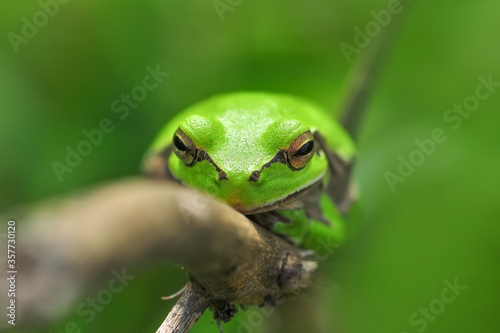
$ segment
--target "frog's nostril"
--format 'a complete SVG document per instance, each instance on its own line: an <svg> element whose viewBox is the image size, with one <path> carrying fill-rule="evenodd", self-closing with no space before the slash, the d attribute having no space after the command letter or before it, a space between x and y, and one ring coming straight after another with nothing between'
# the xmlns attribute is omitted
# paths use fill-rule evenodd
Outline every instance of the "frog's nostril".
<svg viewBox="0 0 500 333"><path fill-rule="evenodd" d="M260 180L260 172L258 171L253 171L250 176L249 179L250 182L256 182Z"/></svg>
<svg viewBox="0 0 500 333"><path fill-rule="evenodd" d="M226 180L230 180L227 177L227 173L225 171L221 170L220 170L218 174L218 179L219 181Z"/></svg>

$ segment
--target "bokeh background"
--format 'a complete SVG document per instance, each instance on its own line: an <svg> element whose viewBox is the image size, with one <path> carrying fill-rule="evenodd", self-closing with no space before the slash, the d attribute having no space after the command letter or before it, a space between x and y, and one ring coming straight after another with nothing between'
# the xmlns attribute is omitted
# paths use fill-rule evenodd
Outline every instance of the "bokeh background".
<svg viewBox="0 0 500 333"><path fill-rule="evenodd" d="M120 1L74 0L62 5L33 36L14 48L8 37L11 32L21 36L25 16L30 22L42 7L37 1L3 2L0 14L0 185L0 211L22 204L61 195L105 181L138 174L142 155L163 124L184 107L216 93L240 90L281 91L310 98L336 114L345 91L346 78L356 65L357 53L349 64L339 45L343 42L354 45L355 28L365 29L375 13L386 8L391 1L359 0L354 1L320 0L311 2L291 0L218 1L218 5L230 7L220 17L212 1ZM347 245L333 253L324 286L311 295L271 310L249 309L224 326L225 332L500 332L499 241L499 155L500 89L481 102L456 130L442 118L447 110L475 93L480 75L500 82L500 48L498 39L500 4L497 0L461 1L413 1L400 3L406 19L373 93L361 131L356 178L362 194L362 215L358 232ZM183 287L186 277L179 267L167 262L142 263L128 270L137 277L90 319L76 313L77 306L105 286L106 282L90 287L64 318L51 324L50 332L64 332L67 321L75 321L83 332L154 332L175 302L158 299ZM102 118L110 118L116 127L70 172L57 179L51 163L66 159L66 145L74 148L84 137L81 131L97 128ZM400 155L407 159L418 148L414 141L430 138L435 128L441 128L447 137L412 173L391 190L384 175L388 171L397 174ZM171 74L122 120L111 109L113 101L143 82L147 65ZM208 311L193 328L192 332L218 332ZM452 298L445 281L463 286ZM429 315L421 313L430 306Z"/></svg>

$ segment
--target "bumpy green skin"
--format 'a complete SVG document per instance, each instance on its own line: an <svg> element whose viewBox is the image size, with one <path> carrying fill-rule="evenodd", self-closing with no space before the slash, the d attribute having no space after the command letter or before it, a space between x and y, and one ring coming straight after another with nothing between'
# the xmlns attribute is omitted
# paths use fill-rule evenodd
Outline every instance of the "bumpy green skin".
<svg viewBox="0 0 500 333"><path fill-rule="evenodd" d="M158 152L171 145L173 136L178 127L182 129L193 141L198 148L203 147L216 165L227 173L227 179L219 180L218 173L213 164L205 160L188 167L174 153L169 156L168 167L173 177L187 185L201 190L226 202L242 213L268 206L326 177L328 172L328 161L324 152L316 153L303 169L294 170L281 163L274 163L262 170L259 181L254 182L248 181L252 171L259 170L276 155L279 150L284 150L301 134L308 130L317 131L324 137L328 146L342 158L348 160L354 156L355 148L350 138L339 124L326 112L312 103L291 96L263 93L244 92L216 96L192 106L180 113L165 126L151 147L152 152ZM295 223L297 228L304 228L310 230L306 238L311 239L311 230L316 230L320 234L335 233L335 239L340 238L343 233L342 223L337 214L325 214L328 220L333 220L330 229L323 224L308 221L308 227L301 226L299 222ZM300 237L299 243L305 244L305 237ZM288 233L296 232L288 229Z"/></svg>

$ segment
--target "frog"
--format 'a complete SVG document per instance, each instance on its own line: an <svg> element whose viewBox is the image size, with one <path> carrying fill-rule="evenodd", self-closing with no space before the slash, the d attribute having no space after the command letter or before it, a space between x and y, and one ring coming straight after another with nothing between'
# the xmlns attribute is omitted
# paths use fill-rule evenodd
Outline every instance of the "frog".
<svg viewBox="0 0 500 333"><path fill-rule="evenodd" d="M224 202L253 221L283 237L305 250L313 250L325 244L342 244L346 237L345 215L354 200L350 178L356 154L354 142L339 122L328 112L320 106L306 99L287 94L263 92L233 92L216 95L186 108L175 116L162 128L145 155L142 170L148 177L177 181Z"/></svg>

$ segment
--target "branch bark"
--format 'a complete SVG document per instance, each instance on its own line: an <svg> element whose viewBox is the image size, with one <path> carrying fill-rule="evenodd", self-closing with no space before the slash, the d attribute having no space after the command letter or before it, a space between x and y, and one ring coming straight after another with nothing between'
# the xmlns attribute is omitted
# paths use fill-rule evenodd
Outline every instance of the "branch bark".
<svg viewBox="0 0 500 333"><path fill-rule="evenodd" d="M52 321L65 313L85 287L97 277L107 273L114 268L160 258L166 258L183 266L189 276L191 285L162 326L165 332L186 332L190 323L194 323L205 307L229 301L239 304L258 304L292 294L301 293L316 282L316 262L304 260L298 248L284 239L254 223L225 204L174 183L136 178L116 181L70 197L51 201L34 208L27 216L18 218L18 257L20 264L18 278L20 289L17 296L19 306L18 323L36 320L38 323ZM4 278L0 283L2 291L5 283ZM196 297L202 289L204 297ZM191 308L191 315L184 310ZM181 319L184 324L175 324Z"/></svg>
<svg viewBox="0 0 500 333"><path fill-rule="evenodd" d="M195 282L190 281L185 291L159 328L156 333L183 332L187 332L203 313L213 302L212 298Z"/></svg>

